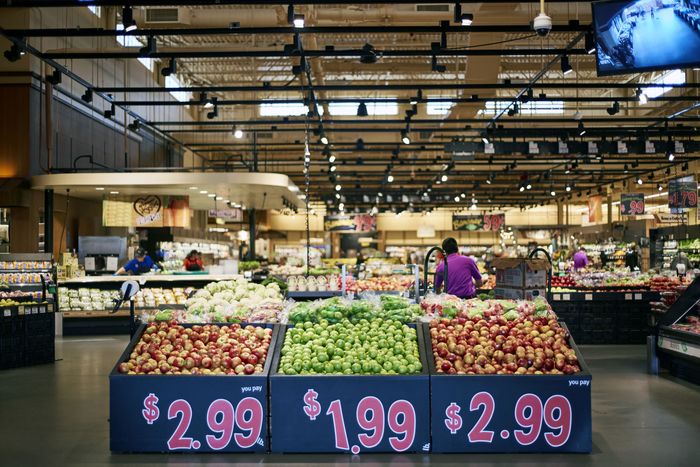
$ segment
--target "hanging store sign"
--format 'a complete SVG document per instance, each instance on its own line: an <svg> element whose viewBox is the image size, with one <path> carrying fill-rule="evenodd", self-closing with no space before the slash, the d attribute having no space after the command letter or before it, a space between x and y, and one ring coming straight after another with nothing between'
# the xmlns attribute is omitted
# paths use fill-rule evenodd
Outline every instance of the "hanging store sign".
<svg viewBox="0 0 700 467"><path fill-rule="evenodd" d="M219 209L217 210L209 210L208 215L210 218L214 218L221 219L227 223L234 223L243 221L243 213L241 209Z"/></svg>
<svg viewBox="0 0 700 467"><path fill-rule="evenodd" d="M654 216L658 224L682 224L686 223L687 217L687 213L655 213Z"/></svg>
<svg viewBox="0 0 700 467"><path fill-rule="evenodd" d="M376 218L373 216L365 214L361 214L359 215L329 215L324 217L324 230L329 232L338 231L371 232L376 230Z"/></svg>
<svg viewBox="0 0 700 467"><path fill-rule="evenodd" d="M505 226L505 214L493 214L473 215L453 214L452 219L452 226L454 231L498 231Z"/></svg>
<svg viewBox="0 0 700 467"><path fill-rule="evenodd" d="M670 208L683 209L698 208L698 194L697 196L698 185L696 181L691 181L671 180L669 184L668 196Z"/></svg>
<svg viewBox="0 0 700 467"><path fill-rule="evenodd" d="M591 196L588 200L588 223L597 223L602 221L602 196Z"/></svg>
<svg viewBox="0 0 700 467"><path fill-rule="evenodd" d="M644 194L640 193L621 193L620 210L620 214L623 215L633 216L634 215L643 215L645 212L645 201Z"/></svg>
<svg viewBox="0 0 700 467"><path fill-rule="evenodd" d="M114 195L106 197L103 201L103 226L108 227L177 227L190 228L191 213L188 196L152 195Z"/></svg>

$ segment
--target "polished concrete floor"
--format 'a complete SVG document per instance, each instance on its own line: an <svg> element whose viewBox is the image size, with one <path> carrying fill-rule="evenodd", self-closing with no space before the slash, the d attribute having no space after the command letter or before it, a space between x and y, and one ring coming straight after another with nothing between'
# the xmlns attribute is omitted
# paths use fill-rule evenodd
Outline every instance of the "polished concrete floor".
<svg viewBox="0 0 700 467"><path fill-rule="evenodd" d="M363 455L359 456L337 455L111 455L108 445L108 373L127 342L125 337L78 337L57 339L57 363L51 365L0 372L0 466L48 466L155 465L276 464L335 465L358 464L385 465L424 464L515 465L521 466L573 465L698 466L700 461L700 387L665 376L656 377L645 375L645 348L640 346L592 346L581 348L593 375L593 453L589 455L506 455Z"/></svg>

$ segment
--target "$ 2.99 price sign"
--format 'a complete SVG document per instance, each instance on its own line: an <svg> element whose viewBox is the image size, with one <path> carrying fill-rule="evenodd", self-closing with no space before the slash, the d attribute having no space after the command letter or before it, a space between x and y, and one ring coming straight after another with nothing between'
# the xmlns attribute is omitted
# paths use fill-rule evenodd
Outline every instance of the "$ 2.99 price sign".
<svg viewBox="0 0 700 467"><path fill-rule="evenodd" d="M187 434L194 415L190 403L184 399L176 399L167 406L167 420L178 420L175 428L166 443L167 449L171 451L184 450L198 450L205 444L210 450L217 451L226 449L232 441L240 449L247 449L252 447L257 443L264 444L261 435L264 419L263 406L257 398L247 397L240 400L235 406L227 399L217 399L211 402L205 414L207 426L212 433L204 435L204 441L197 440ZM150 393L144 400L142 415L148 425L153 425L161 418L160 409L158 405L159 399L154 393Z"/></svg>
<svg viewBox="0 0 700 467"><path fill-rule="evenodd" d="M335 447L340 450L349 450L354 454L358 454L362 448L369 449L376 448L387 435L389 444L394 451L399 452L405 451L412 447L416 433L416 417L415 410L412 404L405 400L396 400L386 410L381 400L373 396L367 396L361 399L355 408L351 408L351 413L346 415L341 399L334 399L325 410L317 400L318 394L314 389L309 389L304 396L304 412L312 422L323 414L331 418L335 440ZM346 425L346 420L356 424L363 432L357 435L357 444L350 445Z"/></svg>
<svg viewBox="0 0 700 467"><path fill-rule="evenodd" d="M561 395L553 395L543 402L536 394L524 394L517 400L514 410L514 418L519 428L512 431L504 429L497 432L491 423L495 410L496 403L492 395L488 392L483 391L473 395L468 404L463 407L454 401L446 408L444 424L453 436L464 428L468 429L467 436L468 443L492 443L495 436L499 436L503 439L507 439L512 436L517 444L524 446L532 445L542 434L546 443L553 448L561 447L567 442L571 433L572 423L572 411L571 406L567 398ZM479 414L477 421L470 427L465 427L461 413L463 408Z"/></svg>

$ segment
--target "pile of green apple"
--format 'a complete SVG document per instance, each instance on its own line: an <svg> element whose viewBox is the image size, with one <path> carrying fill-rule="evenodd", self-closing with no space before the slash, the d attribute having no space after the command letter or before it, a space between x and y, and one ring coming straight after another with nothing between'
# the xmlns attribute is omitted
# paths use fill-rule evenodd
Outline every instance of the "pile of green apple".
<svg viewBox="0 0 700 467"><path fill-rule="evenodd" d="M422 369L415 328L394 320L374 319L370 321L363 319L356 322L345 320L333 324L323 321L316 323L306 322L287 329L281 353L279 373L288 375L307 374L341 374L350 375L369 374L388 375L420 373Z"/></svg>

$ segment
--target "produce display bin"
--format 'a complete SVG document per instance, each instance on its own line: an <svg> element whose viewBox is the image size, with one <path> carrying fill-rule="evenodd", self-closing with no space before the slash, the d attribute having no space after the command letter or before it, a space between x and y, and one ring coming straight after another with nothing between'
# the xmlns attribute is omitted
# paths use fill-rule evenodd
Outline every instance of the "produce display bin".
<svg viewBox="0 0 700 467"><path fill-rule="evenodd" d="M53 303L45 304L21 305L0 308L0 369L6 369L40 364L53 363L55 359L55 317Z"/></svg>
<svg viewBox="0 0 700 467"><path fill-rule="evenodd" d="M147 326L142 324L109 375L110 389L110 449L114 452L267 452L269 444L268 376L272 362L272 351L275 347L278 331L278 325L256 324L254 325L274 329L263 373L252 375L219 376L189 375L126 375L118 372L119 363L126 361ZM188 328L194 324L182 324Z"/></svg>
<svg viewBox="0 0 700 467"><path fill-rule="evenodd" d="M417 328L417 338L423 370L419 375L286 375L277 372L282 348L288 327L280 327L270 375L271 421L271 450L277 453L325 453L346 452L356 454L363 452L426 452L430 451L429 377L422 325L410 325Z"/></svg>
<svg viewBox="0 0 700 467"><path fill-rule="evenodd" d="M590 453L592 448L591 375L574 342L571 338L569 344L576 352L582 371L573 375L450 375L437 373L431 348L429 352L432 452L440 453L495 452L567 452ZM430 330L425 326L424 337L426 344L430 345Z"/></svg>
<svg viewBox="0 0 700 467"><path fill-rule="evenodd" d="M566 322L575 341L581 344L644 344L650 332L649 320L651 313L651 302L659 299L659 292L637 291L631 292L558 292L549 294L547 298L553 309L561 321Z"/></svg>

